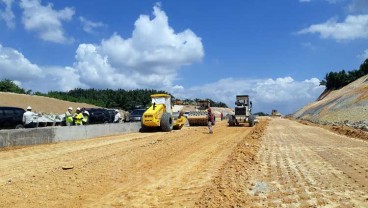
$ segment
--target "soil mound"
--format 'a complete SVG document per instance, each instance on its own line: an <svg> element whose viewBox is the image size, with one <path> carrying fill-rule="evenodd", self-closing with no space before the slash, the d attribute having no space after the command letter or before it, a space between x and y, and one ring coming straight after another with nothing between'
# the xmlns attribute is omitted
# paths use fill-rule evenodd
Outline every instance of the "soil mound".
<svg viewBox="0 0 368 208"><path fill-rule="evenodd" d="M336 90L330 92L326 91L322 94L316 102L311 103L294 113L292 117L300 119L305 119L314 122L320 122L328 124L345 124L349 123L352 125L366 121L368 117L368 75L366 75L344 87L342 89Z"/></svg>
<svg viewBox="0 0 368 208"><path fill-rule="evenodd" d="M28 105L31 106L34 112L43 113L51 113L58 114L65 113L68 107L73 107L74 110L78 107L84 107L88 108L93 107L98 107L93 105L84 103L78 103L72 102L51 98L40 96L32 95L18 94L14 93L0 92L0 106L9 106L18 107L26 109Z"/></svg>

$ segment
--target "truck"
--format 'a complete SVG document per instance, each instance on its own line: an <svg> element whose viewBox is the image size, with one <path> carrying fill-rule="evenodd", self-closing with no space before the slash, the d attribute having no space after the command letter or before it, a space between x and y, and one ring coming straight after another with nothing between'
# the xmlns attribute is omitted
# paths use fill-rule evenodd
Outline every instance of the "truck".
<svg viewBox="0 0 368 208"><path fill-rule="evenodd" d="M249 95L236 95L235 109L235 113L229 116L228 118L228 122L229 126L237 126L241 124L239 123L248 123L249 125L247 126L252 127L253 127L255 123L255 118L253 114L252 113L252 103L249 98Z"/></svg>

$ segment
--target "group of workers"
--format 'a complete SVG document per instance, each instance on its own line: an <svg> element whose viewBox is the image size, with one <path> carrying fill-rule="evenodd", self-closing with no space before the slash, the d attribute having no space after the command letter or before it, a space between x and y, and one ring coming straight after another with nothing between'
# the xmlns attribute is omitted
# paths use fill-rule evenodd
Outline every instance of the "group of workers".
<svg viewBox="0 0 368 208"><path fill-rule="evenodd" d="M76 126L85 125L88 123L89 112L83 108L82 109L78 107L76 110L76 112L74 114L72 113L73 109L72 107L69 107L65 114L65 120L66 126L72 126L73 124L73 122Z"/></svg>
<svg viewBox="0 0 368 208"><path fill-rule="evenodd" d="M73 108L69 107L65 114L65 122L66 126L70 126L74 125L79 126L88 124L89 118L89 112L84 108L77 108L75 113L73 115ZM35 122L34 121L34 116L36 116L36 114L32 111L32 107L28 106L26 111L23 115L23 119L22 120L25 128L33 128L37 127L37 123ZM114 110L114 118L113 122L115 123L119 123L121 119L121 115L118 110Z"/></svg>

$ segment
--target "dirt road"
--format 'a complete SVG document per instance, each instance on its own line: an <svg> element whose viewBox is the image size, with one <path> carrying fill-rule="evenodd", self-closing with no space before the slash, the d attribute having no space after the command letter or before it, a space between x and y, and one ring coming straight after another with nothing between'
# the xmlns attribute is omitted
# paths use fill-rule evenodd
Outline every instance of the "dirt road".
<svg viewBox="0 0 368 208"><path fill-rule="evenodd" d="M317 127L309 126L283 119L272 119L264 133L262 131L267 123L263 121L254 128L243 127L228 128L225 122L218 122L215 127L215 134L209 135L205 127L184 127L181 131L150 133L136 133L49 145L44 145L13 150L0 151L0 207L220 207L238 206L247 207L368 207L368 143L362 140L347 138Z"/></svg>
<svg viewBox="0 0 368 208"><path fill-rule="evenodd" d="M248 173L241 175L236 171L228 171L234 166L239 165L238 160L243 158L237 154L233 155L211 189L207 190L200 201L200 205L215 207L236 205L243 207L368 207L368 142L339 135L318 127L305 125L285 119L272 119L262 139L261 145L254 163L249 163L249 159L244 161L250 164L247 169ZM234 183L235 177L238 183Z"/></svg>
<svg viewBox="0 0 368 208"><path fill-rule="evenodd" d="M133 207L193 206L195 202L201 195L202 191L211 181L239 141L245 139L251 128L243 127L232 128L229 132L226 122L218 122L214 128L215 133L210 136L206 127L184 127L181 131L150 133L135 133L94 139L31 147L20 149L0 152L0 207L53 207L110 206Z"/></svg>

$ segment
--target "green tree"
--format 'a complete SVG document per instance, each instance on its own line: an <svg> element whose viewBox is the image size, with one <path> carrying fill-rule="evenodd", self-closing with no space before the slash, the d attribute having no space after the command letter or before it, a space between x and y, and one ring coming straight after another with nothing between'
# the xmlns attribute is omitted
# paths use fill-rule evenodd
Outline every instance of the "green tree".
<svg viewBox="0 0 368 208"><path fill-rule="evenodd" d="M26 93L24 89L22 88L21 88L12 81L8 79L2 79L4 80L0 81L0 91L3 92L11 92L15 93L24 94Z"/></svg>

